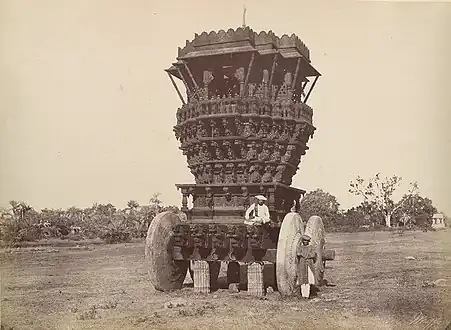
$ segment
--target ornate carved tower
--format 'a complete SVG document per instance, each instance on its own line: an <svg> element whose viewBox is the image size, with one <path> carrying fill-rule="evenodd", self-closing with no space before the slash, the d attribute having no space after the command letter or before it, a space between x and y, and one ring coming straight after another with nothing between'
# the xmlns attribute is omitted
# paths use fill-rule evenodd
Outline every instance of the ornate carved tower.
<svg viewBox="0 0 451 330"><path fill-rule="evenodd" d="M306 104L320 73L311 65L309 50L296 35L278 37L271 31L258 34L248 27L233 30L196 34L194 40L186 42L185 47L179 48L177 61L166 71L171 79L183 104L177 111L177 123L174 128L175 135L180 142L180 148L187 158L188 166L195 179L195 184L177 184L182 193L182 211L186 213L189 221L205 223L231 223L242 222L244 214L252 196L262 193L266 196L274 225L280 223L295 201L299 200L304 191L290 186L301 159L308 149L307 144L315 129L312 122L313 110ZM183 80L187 96L186 102L178 89L173 77ZM187 199L190 194L193 198L193 208L188 210Z"/></svg>

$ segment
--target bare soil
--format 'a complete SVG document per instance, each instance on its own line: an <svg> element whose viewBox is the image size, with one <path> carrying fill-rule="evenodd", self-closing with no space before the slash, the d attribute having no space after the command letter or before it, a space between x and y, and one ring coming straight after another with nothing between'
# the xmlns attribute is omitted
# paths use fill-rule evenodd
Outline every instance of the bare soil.
<svg viewBox="0 0 451 330"><path fill-rule="evenodd" d="M300 329L444 329L451 321L451 230L432 232L406 232L401 236L392 232L374 232L342 234L328 234L327 248L336 249L336 260L327 263L325 278L335 286L323 286L317 298L308 300L281 300L277 292L269 293L265 299L250 297L246 291L231 294L224 288L207 295L197 295L192 292L189 275L186 280L186 287L180 291L167 294L155 291L148 280L144 260L144 244L140 243L109 245L92 245L73 247L32 247L16 249L3 249L0 254L1 274L1 328L26 329Z"/></svg>

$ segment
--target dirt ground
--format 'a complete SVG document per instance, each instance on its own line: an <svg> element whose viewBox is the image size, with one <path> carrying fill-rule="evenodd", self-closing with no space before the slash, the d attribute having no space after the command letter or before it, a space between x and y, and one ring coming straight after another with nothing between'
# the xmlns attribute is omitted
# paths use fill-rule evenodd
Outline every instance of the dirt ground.
<svg viewBox="0 0 451 330"><path fill-rule="evenodd" d="M142 243L72 247L57 247L5 249L0 253L1 273L1 329L230 329L444 329L451 321L451 230L439 232L407 232L402 236L389 232L342 234L328 234L326 247L336 249L336 260L328 262L325 277L332 285L321 288L318 298L307 300L281 300L277 292L270 293L263 299L252 298L244 291L233 294L222 288L208 295L193 294L188 275L185 288L178 292L167 294L155 291L148 281L143 261L144 248Z"/></svg>

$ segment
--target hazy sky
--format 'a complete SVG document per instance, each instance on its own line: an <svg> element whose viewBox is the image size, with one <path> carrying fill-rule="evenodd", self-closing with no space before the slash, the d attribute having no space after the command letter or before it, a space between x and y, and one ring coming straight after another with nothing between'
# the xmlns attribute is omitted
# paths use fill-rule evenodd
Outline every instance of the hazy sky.
<svg viewBox="0 0 451 330"><path fill-rule="evenodd" d="M160 192L164 202L179 205L181 200L174 184L194 182L172 131L180 101L164 70L176 59L177 48L202 31L236 28L241 25L243 1L203 1L27 0L0 0L0 206L6 206L9 200L24 200L36 208L77 206L86 208L94 203L112 203L122 208L130 198L146 204L153 192ZM312 64L323 74L309 100L314 110L314 124L317 129L292 185L307 190L321 188L337 196L343 207L348 207L360 201L347 192L349 181L358 174L367 177L381 171L382 175L401 175L406 182L418 180L422 194L431 198L440 209L451 215L451 177L448 170L451 166L451 37L451 4L330 1L244 1L247 7L246 23L255 31L272 30L278 35L296 33L310 49Z"/></svg>

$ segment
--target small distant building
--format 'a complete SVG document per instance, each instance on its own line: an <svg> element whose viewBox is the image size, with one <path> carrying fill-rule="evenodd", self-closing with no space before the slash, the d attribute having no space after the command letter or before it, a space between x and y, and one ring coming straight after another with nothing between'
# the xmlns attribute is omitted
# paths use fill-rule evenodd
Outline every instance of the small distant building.
<svg viewBox="0 0 451 330"><path fill-rule="evenodd" d="M440 228L444 228L446 227L446 223L444 215L440 213L437 213L433 215L432 220L432 228L438 229Z"/></svg>

